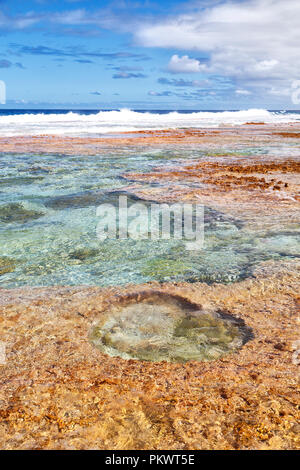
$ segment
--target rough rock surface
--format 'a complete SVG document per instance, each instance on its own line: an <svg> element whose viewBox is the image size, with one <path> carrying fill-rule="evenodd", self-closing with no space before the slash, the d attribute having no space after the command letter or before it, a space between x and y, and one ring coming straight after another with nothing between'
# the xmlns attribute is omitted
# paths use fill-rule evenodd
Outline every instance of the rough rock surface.
<svg viewBox="0 0 300 470"><path fill-rule="evenodd" d="M0 137L0 143L1 151L6 152L20 153L29 152L39 153L48 152L55 152L70 155L74 154L93 155L98 151L103 153L107 147L109 152L112 147L115 151L119 146L131 145L146 146L159 144L176 145L210 145L213 147L219 148L225 145L240 144L244 146L251 146L254 144L271 144L276 140L283 140L293 143L297 143L300 133L299 131L300 127L298 123L273 125L263 125L256 123L249 123L240 127L229 126L218 129L179 129L138 131L127 133L116 134L112 137L73 137L49 135L32 136Z"/></svg>
<svg viewBox="0 0 300 470"><path fill-rule="evenodd" d="M298 347L300 308L299 301L300 267L293 263L278 264L269 262L262 265L253 278L233 285L177 284L156 284L120 289L112 288L106 289L82 287L25 288L0 291L0 320L1 338L6 344L6 364L0 366L1 395L0 400L0 446L4 449L296 449L299 445L299 369ZM158 363L112 358L103 354L89 342L89 332L105 310L113 303L119 303L126 295L147 291L175 294L209 308L219 308L242 319L254 331L254 338L240 350L217 361L203 363L191 362L186 364Z"/></svg>
<svg viewBox="0 0 300 470"><path fill-rule="evenodd" d="M68 287L0 289L0 363L0 409L0 445L2 449L291 449L300 448L299 399L300 327L300 270L299 259L296 255L294 261L266 262L258 266L252 278L231 285L193 283L151 284L122 288ZM237 155L212 155L205 160L186 162L186 168L158 168L153 173L125 175L132 182L127 190L144 199L160 201L196 201L240 218L255 230L281 227L284 221L294 225L299 223L299 156L295 156L286 163L284 155L275 162L265 156L250 158L240 155L240 149L289 142L295 151L299 136L299 125L273 126L248 123L245 127L210 130L149 131L111 138L73 138L48 136L0 138L1 152L59 152L70 154L94 155L98 152L121 152L125 145L135 145L144 148L158 144L167 148L189 145L204 149L236 148ZM142 292L178 295L207 309L224 311L241 319L253 330L254 338L236 352L211 362L159 363L113 358L101 353L89 340L90 331L111 304L118 304L130 294L137 296ZM3 256L0 267L3 273L13 269L12 260ZM163 187L145 187L144 183L155 183L157 179L164 182ZM86 252L74 253L75 258L87 256ZM182 182L196 183L195 187L185 187Z"/></svg>

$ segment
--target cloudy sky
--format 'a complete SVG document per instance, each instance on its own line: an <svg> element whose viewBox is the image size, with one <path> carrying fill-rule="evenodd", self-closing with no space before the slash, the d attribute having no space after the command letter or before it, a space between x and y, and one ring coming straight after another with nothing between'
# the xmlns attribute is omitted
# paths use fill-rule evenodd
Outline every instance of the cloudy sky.
<svg viewBox="0 0 300 470"><path fill-rule="evenodd" d="M291 95L295 81L300 80L300 0L294 0L152 0L139 1L83 0L0 0L0 80L5 81L7 88L7 107L60 107L156 109L241 109L257 107L272 109L295 109L300 107L292 103Z"/></svg>

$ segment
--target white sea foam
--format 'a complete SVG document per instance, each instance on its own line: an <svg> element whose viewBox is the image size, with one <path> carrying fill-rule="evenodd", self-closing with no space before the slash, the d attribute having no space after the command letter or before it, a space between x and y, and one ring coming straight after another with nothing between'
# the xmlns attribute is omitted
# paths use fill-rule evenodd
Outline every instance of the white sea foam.
<svg viewBox="0 0 300 470"><path fill-rule="evenodd" d="M170 112L166 114L138 112L127 109L122 109L118 111L101 111L95 114L84 114L73 112L62 114L32 114L28 113L0 116L0 136L35 135L47 134L56 135L96 135L125 132L131 132L139 130L151 130L187 128L211 128L232 125L241 125L248 122L281 123L300 122L300 113L272 112L262 109L253 109L242 111L204 112L194 112L190 113Z"/></svg>

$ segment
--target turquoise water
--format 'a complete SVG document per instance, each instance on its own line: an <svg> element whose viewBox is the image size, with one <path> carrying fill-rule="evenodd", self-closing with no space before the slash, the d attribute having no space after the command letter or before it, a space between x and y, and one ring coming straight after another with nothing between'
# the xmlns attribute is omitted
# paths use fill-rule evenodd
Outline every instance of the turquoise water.
<svg viewBox="0 0 300 470"><path fill-rule="evenodd" d="M96 227L99 221L96 215L96 207L103 202L115 203L120 194L127 194L121 190L130 184L120 175L130 172L146 172L161 164L170 165L188 158L200 158L206 151L175 149L135 149L131 147L92 156L40 155L24 155L0 154L0 287L63 285L115 285L153 281L175 281L234 282L252 275L253 269L261 262L271 259L296 258L300 252L299 225L286 228L283 220L280 231L264 231L257 233L244 226L241 221L213 210L205 207L205 249L199 252L187 251L183 240L99 240L96 235ZM261 153L261 149L251 148L248 155Z"/></svg>

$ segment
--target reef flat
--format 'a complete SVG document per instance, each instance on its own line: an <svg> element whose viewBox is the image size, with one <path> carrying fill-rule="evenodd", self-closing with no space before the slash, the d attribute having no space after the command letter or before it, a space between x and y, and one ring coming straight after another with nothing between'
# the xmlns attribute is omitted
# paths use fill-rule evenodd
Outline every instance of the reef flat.
<svg viewBox="0 0 300 470"><path fill-rule="evenodd" d="M184 145L207 144L219 148L233 143L247 145L271 143L275 140L297 142L300 134L300 127L298 123L276 124L252 123L250 122L244 125L237 126L225 125L218 128L186 129L169 129L136 131L132 132L112 133L106 136L97 137L85 136L59 136L50 134L29 136L0 137L0 146L2 152L24 153L29 152L41 153L46 152L59 152L66 155L80 154L85 155L93 155L99 150L112 147L116 149L121 146L131 145L145 146L143 145L180 144Z"/></svg>
<svg viewBox="0 0 300 470"><path fill-rule="evenodd" d="M300 266L269 262L251 279L230 286L198 284L161 285L157 284L106 289L77 287L69 288L62 287L2 290L0 298L1 306L1 336L7 343L7 363L1 366L1 409L0 446L8 449L296 449L299 444L299 366L295 343L299 334L299 294ZM201 305L206 309L218 309L244 321L252 330L253 336L242 348L214 361L178 363L143 361L110 357L99 350L89 339L90 333L107 309L120 304L130 296L138 302L146 293L148 297L169 294Z"/></svg>
<svg viewBox="0 0 300 470"><path fill-rule="evenodd" d="M249 123L244 126L205 130L192 129L140 132L104 138L55 137L51 136L0 138L1 159L8 172L0 181L1 196L0 215L0 339L2 348L0 370L0 447L7 449L299 449L300 236L299 195L300 126L296 124L276 126ZM103 202L116 202L120 194L126 194L131 202L194 202L205 206L205 249L199 253L187 253L180 244L159 241L149 248L149 242L111 240L102 245L96 240L93 226L96 206Z"/></svg>

